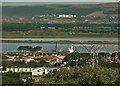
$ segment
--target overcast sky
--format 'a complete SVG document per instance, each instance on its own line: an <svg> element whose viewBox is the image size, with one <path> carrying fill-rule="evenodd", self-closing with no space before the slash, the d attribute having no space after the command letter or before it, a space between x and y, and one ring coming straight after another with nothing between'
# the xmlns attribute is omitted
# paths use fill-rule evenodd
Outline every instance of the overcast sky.
<svg viewBox="0 0 120 86"><path fill-rule="evenodd" d="M0 1L5 2L119 2L119 0L57 0L59 1L55 0L0 0Z"/></svg>

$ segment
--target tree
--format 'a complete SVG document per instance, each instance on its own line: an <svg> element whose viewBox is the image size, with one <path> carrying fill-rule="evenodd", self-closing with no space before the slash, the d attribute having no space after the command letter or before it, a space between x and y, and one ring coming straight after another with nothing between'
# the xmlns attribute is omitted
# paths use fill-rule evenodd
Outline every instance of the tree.
<svg viewBox="0 0 120 86"><path fill-rule="evenodd" d="M84 85L99 85L97 86L106 85L117 85L119 84L120 86L119 79L120 81L119 69L115 68L113 69L103 68L96 65L95 66L94 68L86 65L87 66L81 67L77 66L69 68L61 68L61 71L56 72L55 75L48 77L46 77L39 82L34 84L39 84L37 83L42 84L75 84L79 85L77 84Z"/></svg>
<svg viewBox="0 0 120 86"><path fill-rule="evenodd" d="M21 80L20 80L19 76L21 76L17 73L9 72L8 73L4 73L2 76L2 86L16 85L18 85L16 84L21 85L25 83Z"/></svg>

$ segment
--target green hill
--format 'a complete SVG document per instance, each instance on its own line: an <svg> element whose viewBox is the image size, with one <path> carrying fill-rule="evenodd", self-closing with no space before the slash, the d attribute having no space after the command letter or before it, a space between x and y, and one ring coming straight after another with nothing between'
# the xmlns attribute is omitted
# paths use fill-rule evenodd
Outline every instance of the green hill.
<svg viewBox="0 0 120 86"><path fill-rule="evenodd" d="M3 6L3 16L34 16L44 14L75 14L79 16L80 15L87 15L97 11L103 11L103 13L108 14L117 14L118 10L117 12L118 5L117 7L117 3L110 3L108 4L97 4L99 5L95 4L81 4L75 5L77 4L71 5L54 5L56 4L52 5L35 5L31 6L33 5L29 6Z"/></svg>

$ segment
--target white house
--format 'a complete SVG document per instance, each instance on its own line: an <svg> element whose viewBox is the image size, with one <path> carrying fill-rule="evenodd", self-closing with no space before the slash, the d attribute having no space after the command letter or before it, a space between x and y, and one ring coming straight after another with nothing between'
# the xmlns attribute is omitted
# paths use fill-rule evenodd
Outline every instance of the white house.
<svg viewBox="0 0 120 86"><path fill-rule="evenodd" d="M6 72L12 71L13 72L32 72L32 69L34 68L6 68Z"/></svg>
<svg viewBox="0 0 120 86"><path fill-rule="evenodd" d="M56 69L58 71L60 71L60 68L51 68L39 67L41 68L36 68L32 70L32 75L36 75L34 76L41 75L48 74L50 71Z"/></svg>
<svg viewBox="0 0 120 86"><path fill-rule="evenodd" d="M26 62L36 61L33 59L28 59L26 60L25 61L26 65L28 63Z"/></svg>
<svg viewBox="0 0 120 86"><path fill-rule="evenodd" d="M59 18L74 18L78 16L74 15L67 15L61 14L63 15L59 15Z"/></svg>
<svg viewBox="0 0 120 86"><path fill-rule="evenodd" d="M52 70L57 69L55 70L60 71L60 68L47 68L43 67L33 68L29 67L31 68L6 68L6 72L12 71L13 72L27 72L25 73L29 72L33 73L31 74L35 76L40 75L46 75L47 74Z"/></svg>
<svg viewBox="0 0 120 86"><path fill-rule="evenodd" d="M46 70L45 67L39 67L41 68L36 68L32 70L32 75L41 75L46 74Z"/></svg>

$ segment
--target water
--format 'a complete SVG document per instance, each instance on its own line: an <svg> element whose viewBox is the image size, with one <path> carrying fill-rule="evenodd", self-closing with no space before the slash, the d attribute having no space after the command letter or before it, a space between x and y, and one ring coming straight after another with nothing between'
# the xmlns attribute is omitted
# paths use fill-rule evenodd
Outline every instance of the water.
<svg viewBox="0 0 120 86"><path fill-rule="evenodd" d="M43 47L43 51L48 52L50 52L55 49L56 44L54 43L3 43L1 44L2 46L2 53L6 53L8 51L17 51L17 48L20 46L32 46L33 47L38 46L42 46ZM41 41L39 40L48 41L58 41L62 40L77 41L109 41L113 42L113 41L117 42L118 40L118 38L8 38L10 39L6 38L7 39L3 38L5 39L0 39L1 40L28 40ZM71 47L71 44L58 44L57 47L58 45L57 52L60 48L64 47L64 50L69 50L67 49ZM113 51L118 50L118 45L110 45L108 46L107 47L107 48L109 52ZM104 51L105 49L102 48L100 51ZM79 51L75 48L74 46L74 50ZM87 43L86 45L88 45ZM101 46L100 44L99 46Z"/></svg>
<svg viewBox="0 0 120 86"><path fill-rule="evenodd" d="M105 3L105 2L4 2L2 3L2 6L47 5L47 4L101 4L101 3ZM106 2L107 3L107 2Z"/></svg>
<svg viewBox="0 0 120 86"><path fill-rule="evenodd" d="M118 38L3 38L5 39L0 39L1 40L28 40L39 41L43 40L44 41L58 41L63 40L76 41L107 41L114 42L112 41L117 42L118 40Z"/></svg>
<svg viewBox="0 0 120 86"><path fill-rule="evenodd" d="M18 47L23 45L24 46L32 46L33 47L38 46L42 46L43 47L43 51L50 52L54 49L55 49L56 44L46 43L3 43L2 46L2 53L6 53L8 51L16 51L16 50ZM72 45L70 44L58 44L58 49L61 49L59 48L64 47L65 51L66 50Z"/></svg>
<svg viewBox="0 0 120 86"><path fill-rule="evenodd" d="M38 46L42 46L43 47L43 51L47 52L51 52L54 48L55 49L56 44L54 42L53 44L49 43L2 43L2 53L6 53L8 51L17 51L17 48L20 46L33 46L31 47ZM111 52L117 50L118 50L118 45L108 45L107 48L108 51ZM57 52L60 48L64 47L64 50L69 50L67 49L71 47L71 44L58 44L57 47L58 45ZM106 48L101 48L100 51L104 51L105 49ZM79 51L75 48L74 46L74 50ZM87 43L86 45L88 45ZM100 44L99 46L101 46ZM84 51L83 49L82 51Z"/></svg>

